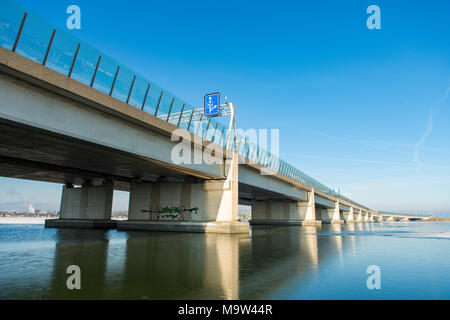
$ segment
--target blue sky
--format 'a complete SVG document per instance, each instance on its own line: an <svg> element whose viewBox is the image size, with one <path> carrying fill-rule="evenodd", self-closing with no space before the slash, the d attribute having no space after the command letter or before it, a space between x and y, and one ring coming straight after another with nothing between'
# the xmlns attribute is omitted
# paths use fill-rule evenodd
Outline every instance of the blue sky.
<svg viewBox="0 0 450 320"><path fill-rule="evenodd" d="M38 13L61 28L65 28L67 16L66 9L70 4L80 5L82 15L82 29L71 33L194 105L201 105L204 93L220 91L238 106L238 125L243 128L280 128L280 157L332 188L338 187L355 200L378 210L399 211L433 210L450 212L450 1L257 1L144 1L24 0L18 2ZM0 178L0 205L22 198L27 202L40 203L42 207L58 207L61 186ZM381 30L369 30L366 26L366 7L376 3L381 9ZM126 193L116 198L116 208L126 207Z"/></svg>

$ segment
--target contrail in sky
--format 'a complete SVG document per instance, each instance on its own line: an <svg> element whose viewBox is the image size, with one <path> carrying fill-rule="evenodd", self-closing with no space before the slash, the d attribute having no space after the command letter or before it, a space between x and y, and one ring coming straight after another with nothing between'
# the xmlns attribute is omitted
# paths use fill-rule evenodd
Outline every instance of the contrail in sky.
<svg viewBox="0 0 450 320"><path fill-rule="evenodd" d="M448 96L450 89L450 87L448 87L445 93L437 103L436 106L431 108L429 114L427 123L427 127L423 135L422 136L415 145L414 148L414 162L419 166L423 166L422 162L421 162L419 157L421 148L424 144L432 132L434 127L434 120L435 118L439 113L442 109L444 103Z"/></svg>

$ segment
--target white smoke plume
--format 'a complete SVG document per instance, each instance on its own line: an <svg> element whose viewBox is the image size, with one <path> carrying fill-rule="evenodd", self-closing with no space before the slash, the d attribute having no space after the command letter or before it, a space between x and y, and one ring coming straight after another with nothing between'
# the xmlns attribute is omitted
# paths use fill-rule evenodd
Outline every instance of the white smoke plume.
<svg viewBox="0 0 450 320"><path fill-rule="evenodd" d="M30 212L30 213L34 214L35 212L35 210L32 203L30 203L28 204L28 208Z"/></svg>

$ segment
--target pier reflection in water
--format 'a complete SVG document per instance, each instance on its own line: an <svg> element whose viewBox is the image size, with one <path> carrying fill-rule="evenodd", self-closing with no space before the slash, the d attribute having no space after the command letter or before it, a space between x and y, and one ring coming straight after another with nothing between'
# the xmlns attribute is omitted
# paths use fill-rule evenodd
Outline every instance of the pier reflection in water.
<svg viewBox="0 0 450 320"><path fill-rule="evenodd" d="M13 226L0 226L0 268L11 271L0 274L0 298L51 299L301 299L309 298L332 299L429 298L450 298L450 278L447 274L450 262L441 252L448 244L450 225L402 223L390 224L356 223L343 225L324 225L320 227L284 227L262 226L254 227L250 235L237 235L71 230L50 230L39 227ZM380 265L383 273L383 290L371 291L366 288L367 267L373 264ZM78 265L81 269L81 290L67 290L66 282L70 275L65 272L70 265Z"/></svg>
<svg viewBox="0 0 450 320"><path fill-rule="evenodd" d="M137 232L126 232L122 238L118 239L111 235L117 232L73 230L57 229L57 240L50 295L45 298L82 299L240 299L255 299L270 293L274 288L282 286L294 278L310 272L318 266L319 260L316 227L304 227L301 232L292 232L291 228L262 227L254 229L252 235L237 235ZM69 265L79 265L82 272L82 290L67 290L66 283L67 278L66 269Z"/></svg>

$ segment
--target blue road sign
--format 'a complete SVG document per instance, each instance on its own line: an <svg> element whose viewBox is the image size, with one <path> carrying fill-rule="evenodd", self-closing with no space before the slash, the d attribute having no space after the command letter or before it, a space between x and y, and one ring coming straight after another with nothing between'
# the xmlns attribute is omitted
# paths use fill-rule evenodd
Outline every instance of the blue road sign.
<svg viewBox="0 0 450 320"><path fill-rule="evenodd" d="M204 114L209 117L218 116L220 112L220 93L215 93L211 94L205 95L204 106L205 104L204 110Z"/></svg>

